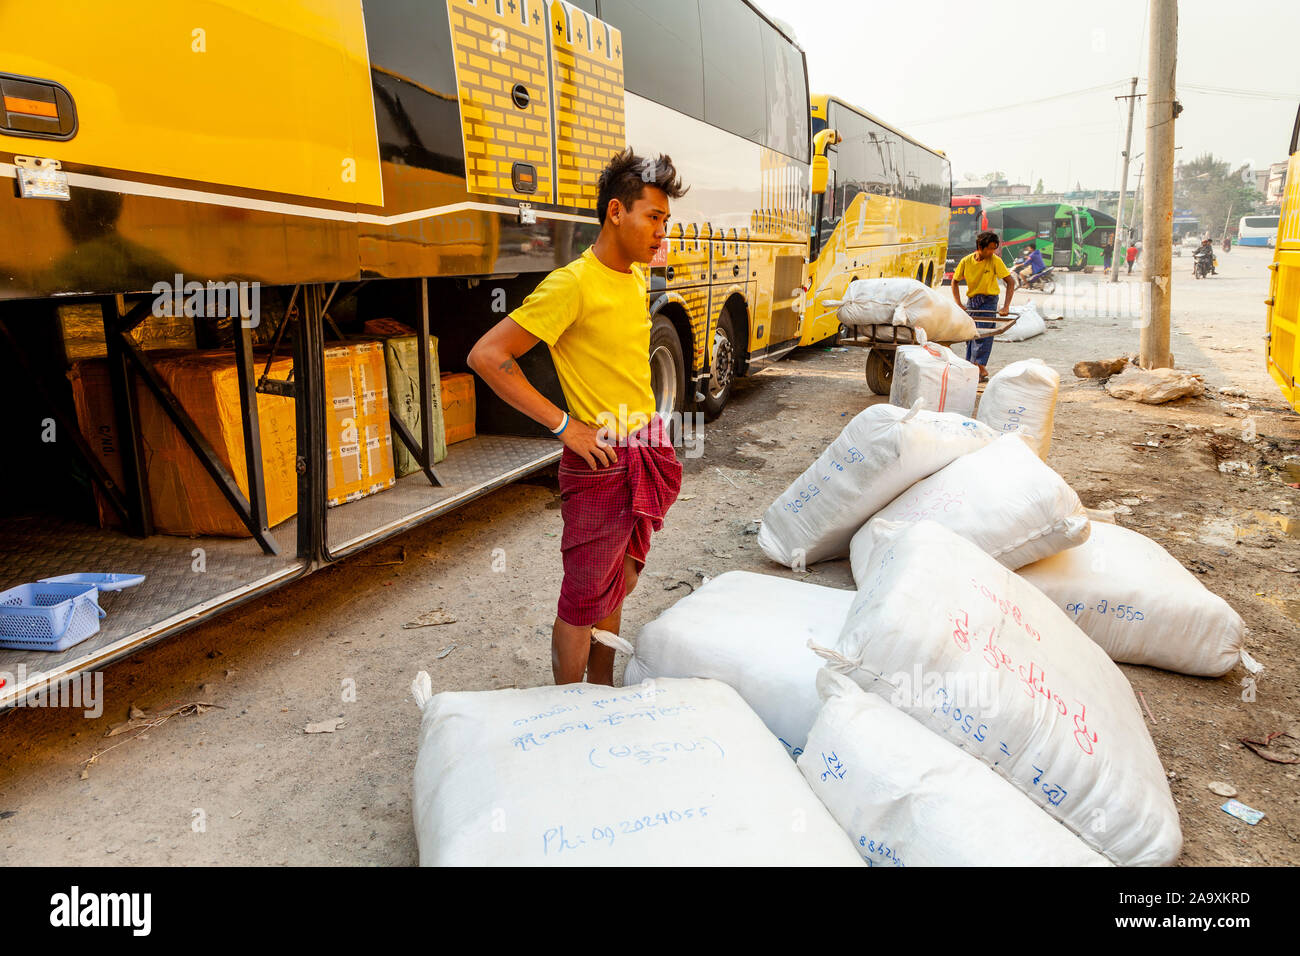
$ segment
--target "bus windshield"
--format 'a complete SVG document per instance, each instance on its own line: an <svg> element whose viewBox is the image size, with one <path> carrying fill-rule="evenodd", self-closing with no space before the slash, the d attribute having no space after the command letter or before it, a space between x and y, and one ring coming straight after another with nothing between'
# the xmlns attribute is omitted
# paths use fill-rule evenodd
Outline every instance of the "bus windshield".
<svg viewBox="0 0 1300 956"><path fill-rule="evenodd" d="M948 242L950 249L959 249L974 248L979 222L979 217L973 214L964 214L967 210L971 213L977 212L977 207L965 207L952 210L952 215Z"/></svg>

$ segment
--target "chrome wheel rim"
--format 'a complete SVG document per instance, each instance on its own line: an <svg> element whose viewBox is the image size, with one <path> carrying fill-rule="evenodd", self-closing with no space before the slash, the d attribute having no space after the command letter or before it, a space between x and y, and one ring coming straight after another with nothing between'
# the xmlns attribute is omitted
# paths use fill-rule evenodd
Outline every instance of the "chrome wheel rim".
<svg viewBox="0 0 1300 956"><path fill-rule="evenodd" d="M721 329L715 329L712 354L712 369L709 381L709 392L712 399L719 400L730 384L733 376L733 349L731 341Z"/></svg>
<svg viewBox="0 0 1300 956"><path fill-rule="evenodd" d="M652 351L650 361L652 380L652 391L655 398L656 408L661 417L666 417L676 410L677 404L678 375L671 351L665 346L660 346Z"/></svg>

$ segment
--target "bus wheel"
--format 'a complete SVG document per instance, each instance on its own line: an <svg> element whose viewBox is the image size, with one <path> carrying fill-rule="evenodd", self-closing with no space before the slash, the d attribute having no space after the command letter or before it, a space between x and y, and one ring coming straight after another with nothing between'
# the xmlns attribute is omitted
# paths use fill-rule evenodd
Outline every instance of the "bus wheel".
<svg viewBox="0 0 1300 956"><path fill-rule="evenodd" d="M684 357L679 337L672 323L663 315L656 315L653 321L650 343L651 386L656 410L665 421L670 421L684 411L686 394L686 373Z"/></svg>
<svg viewBox="0 0 1300 956"><path fill-rule="evenodd" d="M877 349L871 349L868 353L866 363L866 380L871 391L875 394L885 396L889 395L892 383L893 367L893 355Z"/></svg>
<svg viewBox="0 0 1300 956"><path fill-rule="evenodd" d="M702 406L706 421L713 421L720 415L729 398L737 361L734 330L729 311L724 309L718 317L710 347L711 351L710 376L705 384L705 398Z"/></svg>

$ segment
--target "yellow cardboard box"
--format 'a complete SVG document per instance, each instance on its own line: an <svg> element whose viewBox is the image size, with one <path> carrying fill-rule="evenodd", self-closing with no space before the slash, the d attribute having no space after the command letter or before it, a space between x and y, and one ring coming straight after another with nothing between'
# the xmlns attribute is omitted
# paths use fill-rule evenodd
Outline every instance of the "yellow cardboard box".
<svg viewBox="0 0 1300 956"><path fill-rule="evenodd" d="M327 505L332 507L385 490L395 483L394 466L384 347L380 342L363 342L324 349L324 359L327 442Z"/></svg>
<svg viewBox="0 0 1300 956"><path fill-rule="evenodd" d="M441 377L442 404L445 439L447 445L475 437L476 432L475 376L466 373L451 373Z"/></svg>

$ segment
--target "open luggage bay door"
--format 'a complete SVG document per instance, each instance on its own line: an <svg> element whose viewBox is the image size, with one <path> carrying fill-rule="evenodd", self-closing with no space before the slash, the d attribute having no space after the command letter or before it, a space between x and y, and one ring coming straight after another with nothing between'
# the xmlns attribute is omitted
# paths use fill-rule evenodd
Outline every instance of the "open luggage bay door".
<svg viewBox="0 0 1300 956"><path fill-rule="evenodd" d="M475 194L590 211L595 206L597 177L611 155L625 145L622 41L619 31L563 0L554 0L548 6L541 0L452 0L448 3L462 117L468 192Z"/></svg>

